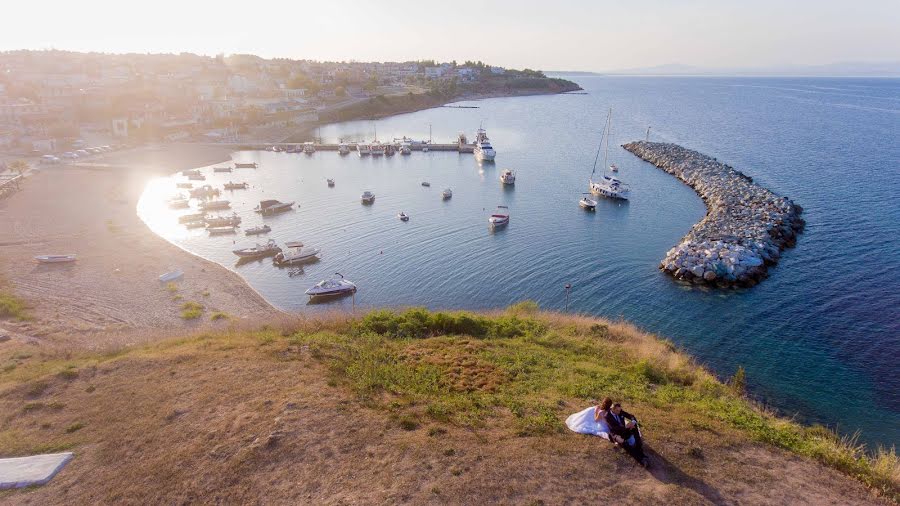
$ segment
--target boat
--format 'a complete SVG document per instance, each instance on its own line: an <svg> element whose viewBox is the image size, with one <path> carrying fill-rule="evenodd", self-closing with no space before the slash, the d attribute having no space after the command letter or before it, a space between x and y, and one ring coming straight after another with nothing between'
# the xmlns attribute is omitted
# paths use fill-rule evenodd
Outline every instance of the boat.
<svg viewBox="0 0 900 506"><path fill-rule="evenodd" d="M203 211L213 210L230 209L230 201L226 200L211 200L213 201L201 202L199 206Z"/></svg>
<svg viewBox="0 0 900 506"><path fill-rule="evenodd" d="M402 221L408 221L410 216L403 211L400 211L397 216Z"/></svg>
<svg viewBox="0 0 900 506"><path fill-rule="evenodd" d="M329 178L328 180L327 178L327 184L329 187L333 187L335 186L335 182L334 179Z"/></svg>
<svg viewBox="0 0 900 506"><path fill-rule="evenodd" d="M411 150L411 145L409 141L405 141L400 144L400 146L399 151L401 155L407 155L411 154L412 148Z"/></svg>
<svg viewBox="0 0 900 506"><path fill-rule="evenodd" d="M500 181L504 184L509 185L514 185L516 177L515 172L509 169L504 169L501 173L500 177Z"/></svg>
<svg viewBox="0 0 900 506"><path fill-rule="evenodd" d="M452 190L449 188L445 188L441 193L441 195L442 199L447 200L451 198L452 198Z"/></svg>
<svg viewBox="0 0 900 506"><path fill-rule="evenodd" d="M430 187L430 183L426 181L423 181L421 184L421 186L426 187Z"/></svg>
<svg viewBox="0 0 900 506"><path fill-rule="evenodd" d="M298 247L290 248L277 253L273 259L273 264L280 266L292 265L312 260L319 254L320 250L316 248L303 247L302 244Z"/></svg>
<svg viewBox="0 0 900 506"><path fill-rule="evenodd" d="M613 172L618 172L619 170L618 166L614 163L613 162L610 166L610 170Z"/></svg>
<svg viewBox="0 0 900 506"><path fill-rule="evenodd" d="M602 175L597 181L594 178L601 150L604 154L603 166L609 166L607 162L608 156L611 126L611 119L612 109L610 109L608 115L606 125L601 139L601 143L597 151L594 164L589 181L589 190L593 195L597 195L612 199L623 200L628 200L629 188L623 182L616 178L608 175Z"/></svg>
<svg viewBox="0 0 900 506"><path fill-rule="evenodd" d="M255 211L265 216L277 214L291 210L294 203L294 201L284 203L277 200L263 200L255 209Z"/></svg>
<svg viewBox="0 0 900 506"><path fill-rule="evenodd" d="M267 233L271 231L271 227L268 225L258 226L249 228L245 230L245 235L258 235Z"/></svg>
<svg viewBox="0 0 900 506"><path fill-rule="evenodd" d="M206 177L202 174L196 173L198 174L191 174L187 176L189 180L196 180L205 181Z"/></svg>
<svg viewBox="0 0 900 506"><path fill-rule="evenodd" d="M187 183L176 183L176 188L181 189L191 189L193 188L193 184L189 182L185 182Z"/></svg>
<svg viewBox="0 0 900 506"><path fill-rule="evenodd" d="M77 254L49 254L47 255L39 255L34 257L35 260L40 263L63 263L74 262L77 258Z"/></svg>
<svg viewBox="0 0 900 506"><path fill-rule="evenodd" d="M216 167L212 170L216 173L229 173L233 171L232 167Z"/></svg>
<svg viewBox="0 0 900 506"><path fill-rule="evenodd" d="M303 146L303 152L308 155L314 154L316 150L314 145L313 142L305 142Z"/></svg>
<svg viewBox="0 0 900 506"><path fill-rule="evenodd" d="M385 154L384 147L380 142L376 140L370 146L370 154L373 156L381 156Z"/></svg>
<svg viewBox="0 0 900 506"><path fill-rule="evenodd" d="M177 270L169 272L163 274L158 277L158 280L163 283L173 282L180 279L184 276L184 272L181 270Z"/></svg>
<svg viewBox="0 0 900 506"><path fill-rule="evenodd" d="M189 192L191 198L208 198L220 195L220 190L209 185L203 185L203 186L193 189Z"/></svg>
<svg viewBox="0 0 900 506"><path fill-rule="evenodd" d="M255 169L259 166L256 162L242 163L236 162L235 164L235 168L250 168Z"/></svg>
<svg viewBox="0 0 900 506"><path fill-rule="evenodd" d="M342 295L353 293L357 290L356 285L343 277L340 273L336 273L331 279L321 281L304 292L312 298Z"/></svg>
<svg viewBox="0 0 900 506"><path fill-rule="evenodd" d="M230 182L224 184L224 189L227 190L231 190L246 189L249 187L248 183L244 182L236 183L229 181Z"/></svg>
<svg viewBox="0 0 900 506"><path fill-rule="evenodd" d="M268 256L273 256L282 251L280 247L278 247L274 240L270 239L264 244L257 244L251 247L232 250L234 254L244 259L261 258Z"/></svg>
<svg viewBox="0 0 900 506"><path fill-rule="evenodd" d="M375 198L375 194L369 191L364 191L361 196L361 199L362 203L366 204L370 204L374 202Z"/></svg>
<svg viewBox="0 0 900 506"><path fill-rule="evenodd" d="M491 227L499 227L507 225L509 223L510 217L509 211L507 206L497 206L497 210L489 217L489 223Z"/></svg>
<svg viewBox="0 0 900 506"><path fill-rule="evenodd" d="M360 157L367 156L371 154L371 149L369 145L364 143L357 143L357 151Z"/></svg>
<svg viewBox="0 0 900 506"><path fill-rule="evenodd" d="M181 171L181 175L186 176L197 175L201 175L201 172L197 169L192 169L190 170L185 170Z"/></svg>
<svg viewBox="0 0 900 506"><path fill-rule="evenodd" d="M591 193L585 193L579 201L579 205L583 208L590 211L594 211L596 208L597 202L591 198L590 199Z"/></svg>
<svg viewBox="0 0 900 506"><path fill-rule="evenodd" d="M384 147L384 154L387 156L393 156L396 152L396 148L391 144L385 144Z"/></svg>
<svg viewBox="0 0 900 506"><path fill-rule="evenodd" d="M341 142L338 147L338 151L341 156L346 155L350 153L350 151L349 147L346 143L342 142Z"/></svg>
<svg viewBox="0 0 900 506"><path fill-rule="evenodd" d="M304 243L300 241L289 241L285 242L285 247L288 248L302 248L304 245Z"/></svg>
<svg viewBox="0 0 900 506"><path fill-rule="evenodd" d="M197 221L202 221L205 217L205 213L197 213L193 214L182 215L178 219L178 223L185 223Z"/></svg>
<svg viewBox="0 0 900 506"><path fill-rule="evenodd" d="M221 227L211 227L206 229L209 235L219 235L232 234L236 233L236 227L232 226L223 226Z"/></svg>
<svg viewBox="0 0 900 506"><path fill-rule="evenodd" d="M183 222L186 228L191 229L202 228L206 227L206 223L205 221L201 219L202 220L197 220L193 221Z"/></svg>
<svg viewBox="0 0 900 506"><path fill-rule="evenodd" d="M168 200L168 207L172 209L184 209L189 207L189 199L182 197L174 198Z"/></svg>
<svg viewBox="0 0 900 506"><path fill-rule="evenodd" d="M484 161L493 161L496 155L496 152L492 146L487 136L486 132L483 128L479 128L476 132L475 146L473 152L476 158L476 159Z"/></svg>
<svg viewBox="0 0 900 506"><path fill-rule="evenodd" d="M213 228L227 226L239 226L243 219L235 213L230 216L208 216L203 219L207 226Z"/></svg>

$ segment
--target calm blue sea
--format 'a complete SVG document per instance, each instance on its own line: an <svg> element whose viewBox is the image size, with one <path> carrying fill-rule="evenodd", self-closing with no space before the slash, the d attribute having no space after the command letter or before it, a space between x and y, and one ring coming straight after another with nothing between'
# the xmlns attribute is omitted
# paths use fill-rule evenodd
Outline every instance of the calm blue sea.
<svg viewBox="0 0 900 506"><path fill-rule="evenodd" d="M203 232L180 229L159 196L174 193L172 179L152 182L138 211L155 231L185 248L237 271L276 306L302 312L352 307L350 299L310 307L302 291L337 270L358 284L357 307L424 305L433 308L496 308L530 298L546 309L564 309L564 284L571 283L570 311L632 321L644 329L668 337L723 377L744 366L753 394L802 421L826 423L848 434L860 429L862 441L891 445L900 440L900 101L900 79L575 77L588 94L492 99L468 103L478 109L439 108L380 120L332 125L321 129L324 140L372 138L376 127L380 140L404 135L427 139L430 124L435 141L449 142L484 125L499 153L495 164L479 165L471 155L432 152L378 159L319 152L312 156L262 152L236 152L235 159L260 162L260 169L212 175L209 181L248 180L252 190L227 195L248 227L263 222L251 209L262 198L298 201L298 211L267 219L278 242L297 239L322 248L322 260L295 277L266 261L237 266L231 248L248 242L244 236L209 239ZM737 167L763 185L803 206L807 227L796 248L788 251L765 283L745 291L685 289L656 270L660 258L706 213L701 199L679 181L617 147L610 153L633 192L628 204L603 201L594 214L583 212L576 204L586 185L608 108L613 108L613 137L618 144L644 138L649 125L651 140L674 142L704 152ZM512 218L507 229L491 233L486 218L497 205L509 206ZM514 168L519 176L514 188L503 188L498 179L502 168ZM365 189L377 193L374 206L360 206L359 195ZM453 199L442 202L438 193L445 187L453 188ZM401 208L412 216L405 224L395 217ZM326 187L327 176L337 179L335 188Z"/></svg>

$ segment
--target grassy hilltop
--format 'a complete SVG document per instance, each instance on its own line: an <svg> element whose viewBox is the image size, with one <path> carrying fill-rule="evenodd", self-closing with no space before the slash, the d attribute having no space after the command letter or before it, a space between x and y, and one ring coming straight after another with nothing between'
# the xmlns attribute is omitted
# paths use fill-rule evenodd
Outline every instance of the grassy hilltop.
<svg viewBox="0 0 900 506"><path fill-rule="evenodd" d="M897 501L900 467L894 451L870 455L822 427L805 427L767 412L744 398L740 378L724 384L668 343L625 324L584 317L539 312L533 303L522 303L498 313L437 312L415 309L286 321L255 329L234 326L222 331L100 353L47 351L24 346L0 348L0 457L71 449L77 456L47 487L0 493L0 501L40 503L222 501L325 502L583 502L608 496L642 502L851 503ZM564 418L608 394L642 419L653 466L648 472L606 441L566 431Z"/></svg>

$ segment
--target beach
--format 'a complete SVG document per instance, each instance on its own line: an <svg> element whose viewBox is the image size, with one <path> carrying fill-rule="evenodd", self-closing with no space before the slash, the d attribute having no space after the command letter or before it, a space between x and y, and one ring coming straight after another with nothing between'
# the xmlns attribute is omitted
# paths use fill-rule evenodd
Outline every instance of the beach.
<svg viewBox="0 0 900 506"><path fill-rule="evenodd" d="M131 344L187 330L226 325L231 321L252 318L262 321L280 314L238 276L225 268L187 252L151 232L135 213L135 205L148 179L180 170L230 160L230 149L215 146L169 145L134 149L96 157L82 165L49 166L29 176L20 191L0 203L0 274L15 295L25 300L32 318L27 321L0 320L0 331L16 340L59 346L92 347ZM77 253L77 263L45 265L35 263L34 255ZM181 317L181 305L192 300L205 307L200 317L187 320ZM159 283L158 275L180 268L186 274L176 287ZM229 317L211 321L214 312L223 313Z"/></svg>

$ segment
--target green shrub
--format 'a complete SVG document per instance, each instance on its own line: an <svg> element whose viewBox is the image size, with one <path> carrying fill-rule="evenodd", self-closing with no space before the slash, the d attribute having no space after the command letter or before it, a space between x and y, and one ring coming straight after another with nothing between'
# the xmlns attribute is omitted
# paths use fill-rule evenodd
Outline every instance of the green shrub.
<svg viewBox="0 0 900 506"><path fill-rule="evenodd" d="M193 301L189 301L184 303L181 307L182 311L181 314L181 318L187 320L199 318L202 314L204 307L203 305Z"/></svg>
<svg viewBox="0 0 900 506"><path fill-rule="evenodd" d="M29 319L24 302L11 294L0 293L0 318L13 318L19 320L25 320Z"/></svg>

